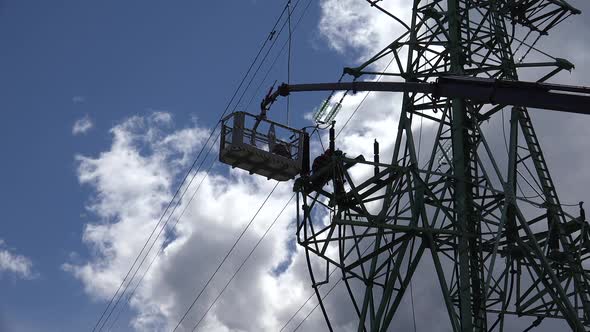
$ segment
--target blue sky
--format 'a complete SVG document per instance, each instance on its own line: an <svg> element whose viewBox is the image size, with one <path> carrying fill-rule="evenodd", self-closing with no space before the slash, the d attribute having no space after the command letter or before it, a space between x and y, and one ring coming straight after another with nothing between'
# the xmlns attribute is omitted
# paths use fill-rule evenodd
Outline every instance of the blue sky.
<svg viewBox="0 0 590 332"><path fill-rule="evenodd" d="M0 150L4 156L0 174L3 221L0 225L0 238L17 253L31 259L37 277L32 280L20 280L5 274L0 281L0 330L13 331L81 331L91 327L105 304L93 302L84 292L81 283L60 267L74 252L87 256L89 250L81 241L84 225L90 218L85 209L91 190L79 184L76 175L75 154L95 155L110 144L109 128L131 115L146 115L154 109L173 113L177 125L181 127L195 116L203 127L212 126L267 34L283 5L280 1L181 1L172 3L163 1L18 1L5 0L0 2L0 107L2 114L0 125ZM336 53L326 50L317 34L318 8L314 3L295 34L293 57L294 78L336 78L342 68L328 58ZM263 89L267 89L274 80L285 81L286 75L285 60L280 60ZM72 124L86 115L94 125L84 134L72 135Z"/></svg>
<svg viewBox="0 0 590 332"><path fill-rule="evenodd" d="M0 331L90 331L130 263L148 235L135 230L146 209L145 227L152 225L160 204L170 197L177 181L203 143L202 138L213 126L269 32L285 1L257 0L233 1L58 1L0 0L0 151L3 157L0 169L0 207L3 217L0 226L0 253L8 252L21 263L19 271L0 271ZM125 313L117 331L140 330L153 308L168 323L175 322L197 287L206 278L243 225L274 184L217 166L176 232L176 237L138 295L139 300ZM206 326L275 330L309 294L309 280L301 254L293 255L291 227L294 206L259 249L257 257L235 282L241 291L229 289L224 309L234 315L210 317ZM336 0L314 1L293 36L292 81L316 82L337 80L344 66L354 65L393 38L396 31L362 1L350 8L335 8ZM588 179L582 166L590 161L581 151L587 151L587 119L578 116L534 115L544 148L559 188L570 188L563 196L568 203L585 197ZM392 134L391 106L400 100L373 96L367 99L366 116L354 119L342 139L343 146L361 151L371 148L373 138ZM589 85L588 34L569 34L589 29L583 18L575 17L546 44L555 55L571 59L578 71L558 77L561 82ZM253 93L255 99L247 110L255 114L258 103L273 82L287 80L286 54L282 54L259 91L255 91L258 80L236 109L244 110ZM319 104L323 94L308 94L292 98L294 127L310 124L303 116ZM261 211L261 222L245 238L229 267L236 267L277 210ZM272 206L282 205L291 194L290 184L280 187ZM363 96L351 96L341 113L349 115ZM278 103L270 117L281 121L285 119L283 103ZM321 315L314 315L307 331L325 327ZM351 9L358 10L359 17L338 15ZM437 287L418 290L426 299ZM260 312L260 322L242 325ZM350 317L343 311L339 322L344 326ZM90 124L74 132L81 119ZM296 17L308 2L301 0ZM572 2L583 10L588 3ZM115 249L100 246L118 242ZM145 204L155 196L158 204ZM392 142L384 140L383 151ZM346 301L345 294L335 300ZM279 266L287 272L276 273Z"/></svg>

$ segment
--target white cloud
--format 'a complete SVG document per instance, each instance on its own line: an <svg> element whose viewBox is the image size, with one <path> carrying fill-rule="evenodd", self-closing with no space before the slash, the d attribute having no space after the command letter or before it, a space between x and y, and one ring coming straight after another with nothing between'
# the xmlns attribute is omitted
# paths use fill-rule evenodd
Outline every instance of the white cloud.
<svg viewBox="0 0 590 332"><path fill-rule="evenodd" d="M76 104L80 104L85 102L86 101L86 97L82 96L78 96L80 95L72 97L72 103Z"/></svg>
<svg viewBox="0 0 590 332"><path fill-rule="evenodd" d="M77 277L82 282L87 293L97 299L107 300L113 294L155 225L166 204L171 198L178 180L209 135L208 131L197 126L178 129L171 128L173 123L161 123L162 113L146 117L132 117L112 128L113 142L109 149L95 157L77 156L79 181L95 191L86 208L95 215L95 221L86 225L83 240L93 252L92 259L80 264L69 262L62 267ZM167 229L168 241L158 240L156 248L164 246L164 252L155 263L130 304L136 313L131 324L138 330L170 330L188 306L243 228L274 186L274 182L233 169L228 176L213 172L205 179L183 218L176 227ZM294 240L291 225L296 207L290 206L248 264L202 323L205 330L221 331L228 330L278 330L311 292L304 259L299 253L284 273L276 276L276 267L289 258L288 242ZM292 194L290 183L280 185L219 273L186 320L186 327L192 326L220 290L241 261ZM182 202L181 208L185 206L205 173L201 169ZM323 326L323 321L320 316L311 318L309 324ZM153 256L149 256L141 273Z"/></svg>
<svg viewBox="0 0 590 332"><path fill-rule="evenodd" d="M80 264L68 263L63 266L82 282L87 293L97 299L108 300L115 291L156 223L165 205L171 198L177 181L207 137L208 132L196 125L174 130L171 116L165 112L155 112L149 117L133 117L112 128L113 142L110 149L95 157L77 156L79 181L95 191L86 208L95 215L95 221L86 225L83 240L93 252L93 258ZM154 264L131 303L135 313L131 324L138 330L171 330L231 245L273 186L273 182L236 169L226 175L225 171L212 173L205 180L178 226L166 232L175 235L165 243L160 239L155 247L164 246L163 254ZM292 227L296 207L292 203L250 260L203 322L200 330L223 331L278 331L312 292L304 253L298 245L294 255L287 249L296 232ZM291 183L281 184L217 276L187 317L185 328L189 331L221 289L247 253L292 194ZM340 146L355 153L363 153L376 137L387 136L396 125L396 118L390 107L398 96L375 94L367 98L363 113L343 134ZM321 29L333 48L340 50L354 48L358 54L368 54L373 33L384 41L393 28L376 13L362 9L363 14L370 24L364 26L368 34L350 45L331 37L330 32L341 28L328 27L327 22L340 16L343 6L332 0L321 1L323 7ZM340 286L325 304L334 311L333 326L338 331L355 331L355 316L350 307L334 310L349 302L345 289ZM319 309L305 321L304 330L325 330L325 322ZM348 97L338 120L341 124L364 95ZM314 297L288 326L292 330L317 303ZM291 264L279 275L273 272L281 264L291 259ZM189 190L190 195L205 174L201 170ZM340 278L334 277L327 289ZM335 22L343 27L350 22Z"/></svg>
<svg viewBox="0 0 590 332"><path fill-rule="evenodd" d="M348 0L324 0L320 2L321 16L319 26L320 31L327 41L329 46L342 53L350 51L362 56L364 60L389 44L399 35L403 28L400 24L370 5L366 1ZM378 3L383 8L398 16L402 21L409 22L409 16L411 12L411 2L403 0L392 0Z"/></svg>
<svg viewBox="0 0 590 332"><path fill-rule="evenodd" d="M92 121L89 117L88 115L87 115L82 118L77 120L76 120L72 128L72 134L74 135L78 135L87 133L94 125Z"/></svg>
<svg viewBox="0 0 590 332"><path fill-rule="evenodd" d="M109 149L96 156L77 156L79 182L94 190L87 207L96 219L85 226L83 240L93 252L92 258L82 263L68 263L63 266L82 282L87 293L94 298L108 301L119 285L171 197L180 177L210 132L194 123L191 127L176 129L169 113L157 112L150 116L129 118L112 129L113 141ZM138 331L171 330L272 187L273 183L234 169L227 175L225 169L212 172L205 180L178 226L167 229L168 241L159 240L155 248L164 247L163 254L155 263L131 302L133 313L132 325ZM272 272L291 255L286 246L293 238L295 230L288 225L293 221L295 207L291 205L283 216L201 326L201 330L222 331L277 331L312 291L304 256L299 246L287 270L278 276ZM365 58L390 42L399 34L400 26L363 1L343 0L322 0L320 29L332 48L340 52L351 50L356 56ZM389 94L372 94L364 101L364 106L345 129L338 142L339 147L351 154L371 155L373 138L380 139L382 151L390 150L397 124L400 96ZM188 316L185 327L188 331L218 293L249 250L291 195L289 184L282 184L207 290ZM340 303L351 303L345 290L338 286L326 303L334 317L335 330L354 330L355 314L340 310ZM423 312L430 310L431 295L438 292L438 285L423 281L415 283L416 307ZM349 117L364 95L348 96L336 121L341 125ZM316 310L302 330L326 330L320 310ZM410 14L409 1L387 1L387 7L397 6L396 13ZM205 174L201 169L182 203L183 208ZM316 303L314 298L291 324L292 329ZM417 322L422 328L447 314L437 309L428 322ZM400 319L404 326L409 326L410 311Z"/></svg>
<svg viewBox="0 0 590 332"><path fill-rule="evenodd" d="M10 274L16 277L24 279L31 279L36 276L33 271L33 264L31 260L25 256L14 253L12 250L5 248L5 241L0 238L0 277L4 274Z"/></svg>

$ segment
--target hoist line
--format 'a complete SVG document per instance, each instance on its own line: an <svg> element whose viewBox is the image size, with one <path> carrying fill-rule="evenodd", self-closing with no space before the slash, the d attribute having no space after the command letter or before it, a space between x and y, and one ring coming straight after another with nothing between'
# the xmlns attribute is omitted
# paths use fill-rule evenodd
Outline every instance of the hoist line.
<svg viewBox="0 0 590 332"><path fill-rule="evenodd" d="M182 210L180 214L176 219L175 223L171 227L171 229L174 229L184 215L186 211L195 197L201 186L206 178L208 177L209 173L216 161L215 159L212 159L210 164L204 174L196 188L193 192L189 200ZM131 300L135 293L154 263L164 251L165 247L161 246L157 254L155 255L146 269L142 274L141 278L136 284L134 288L127 298L126 302L129 304ZM109 330L112 330L119 318L121 314L126 308L124 305L118 312L113 322L109 328ZM212 149L216 144L220 136L220 132L215 140L215 141L210 147L203 161L204 162L206 160Z"/></svg>
<svg viewBox="0 0 590 332"><path fill-rule="evenodd" d="M267 41L273 40L270 46L259 63L255 71L255 73L250 79L239 98L239 100L234 107L234 111L239 105L239 103L243 98L253 82L256 75L260 70L262 66L266 61L272 50L277 42L278 38L282 33L287 24L286 20L281 26L277 34L275 29L277 24L273 28L273 32L276 33L271 35L274 37L267 39ZM301 0L299 0L294 4L293 10L296 8ZM283 14L286 9L287 5L286 4ZM275 34L279 35L275 37ZM282 13L281 16L282 18Z"/></svg>
<svg viewBox="0 0 590 332"><path fill-rule="evenodd" d="M297 194L293 194L286 203L281 210L277 216L273 221L267 228L263 234L237 269L232 276L227 282L223 288L210 305L193 328L192 331L195 331L205 317L212 308L217 302L222 295L230 284L258 247L283 213L295 196Z"/></svg>
<svg viewBox="0 0 590 332"><path fill-rule="evenodd" d="M211 282L227 259L231 254L243 236L252 224L253 222L272 195L280 182L277 181L275 185L258 209L254 215L242 231L238 237L220 262L215 270L206 283L201 289L193 301L187 309L173 330L173 332L177 330L188 314L194 306L200 297Z"/></svg>
<svg viewBox="0 0 590 332"><path fill-rule="evenodd" d="M118 294L120 298L115 302L118 303L132 280L131 279L120 296L119 293L144 251L152 237L175 200L184 184L194 168L201 155L214 133L223 117L227 112L244 83L268 42L270 38L267 37L258 52L231 98L226 107L208 138L181 182L171 200L168 204L159 220L134 261L131 267L126 274L115 293L112 297L93 328L93 332L100 326L99 331L103 328L111 315L114 309L111 309L110 313L102 324L101 323L107 312L112 305ZM273 32L283 16L286 10L286 5L276 21L269 35ZM256 75L260 67L255 71L254 76ZM140 265L138 269L142 266Z"/></svg>
<svg viewBox="0 0 590 332"><path fill-rule="evenodd" d="M291 60L292 44L292 40L291 17L291 0L288 0L287 6L288 10L288 40L287 73L287 80L288 84L290 84L291 72ZM291 125L290 124L290 96L287 96L287 126Z"/></svg>
<svg viewBox="0 0 590 332"><path fill-rule="evenodd" d="M260 91L262 85L266 80L271 71L274 67L276 63L287 47L288 41L285 41L282 46L281 49L274 59L270 66L266 72L263 78L258 85L254 93L251 97L246 107L247 110L249 106ZM306 5L294 26L292 32L293 33L296 31L302 19L306 13L310 6L313 1L309 0Z"/></svg>

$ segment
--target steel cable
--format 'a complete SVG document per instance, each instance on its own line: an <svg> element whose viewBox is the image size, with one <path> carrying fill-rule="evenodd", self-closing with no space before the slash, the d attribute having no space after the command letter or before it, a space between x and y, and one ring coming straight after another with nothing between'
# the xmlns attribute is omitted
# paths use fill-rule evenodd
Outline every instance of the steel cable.
<svg viewBox="0 0 590 332"><path fill-rule="evenodd" d="M250 86L256 76L262 65L265 61L270 53L270 51L274 45L274 41L260 63L245 89L243 91L238 101L233 109L235 110L238 105L243 98L246 92ZM136 285L130 296L128 296L127 301L129 303L133 295L144 278L146 273L149 271L154 262L159 256L162 252L164 248L161 248L157 255L153 258L148 267L144 272L140 280ZM175 225L177 224L184 213L194 197L196 193L200 187L200 183L199 185L193 194L191 198L185 207L179 218L177 218ZM293 31L296 29L304 15L311 3L309 0L307 5L303 11L298 20ZM203 160L203 162L205 161L211 151L211 149L216 143L219 137L219 133L213 145L209 149ZM283 47L279 53L276 57L271 66L271 68L275 64L277 59L280 55L284 49L284 44ZM278 20L273 29L271 35L273 38L276 31L274 29L278 25ZM120 315L121 311L120 310L113 324L111 324L111 328L112 328ZM212 166L213 166L214 162L213 162L205 174L203 178L207 177L208 173ZM286 21L279 32L279 36L285 26ZM284 13L287 8L287 5L281 15L280 19ZM135 275L138 271L141 266L141 263L140 265L134 274ZM299 2L299 0L293 8L294 9L296 8ZM128 288L131 282L132 282L133 278L132 278L127 286ZM251 104L252 99L250 99L248 106ZM291 38L292 31L291 30L289 38ZM147 253L144 257L144 261L147 257ZM262 53L260 51L256 58ZM269 74L270 68L265 77ZM226 110L222 116L227 112L227 107ZM272 38L268 37L270 41ZM276 40L279 38L275 38L275 42ZM246 75L249 73L250 69ZM234 93L234 98L236 95ZM161 229L160 233L163 231ZM250 68L252 68L252 64ZM214 130L217 128L216 126ZM233 96L232 99L233 102Z"/></svg>
<svg viewBox="0 0 590 332"><path fill-rule="evenodd" d="M244 260L242 262L238 268L224 286L223 288L206 310L197 323L193 328L192 331L195 331L207 314L217 302L224 292L252 255L275 224L289 204L295 196L295 194L293 194L286 203L281 210L277 216L273 221L267 228L263 234Z"/></svg>
<svg viewBox="0 0 590 332"><path fill-rule="evenodd" d="M176 218L176 222L170 228L174 229L184 215L187 209L195 197L200 188L204 181L208 176L210 171L215 163L216 159L213 159L206 171L204 175L191 196L188 202L185 206L180 215ZM161 246L158 252L150 262L150 263L146 269L142 274L141 278L136 284L134 288L127 298L126 302L129 304L132 298L140 285L156 260L163 252L166 247L165 246ZM108 330L112 330L116 324L122 312L125 310L126 306L125 306L120 309ZM207 153L208 156L212 149L215 145L220 136L219 134ZM207 156L202 161L204 162L206 160Z"/></svg>
<svg viewBox="0 0 590 332"><path fill-rule="evenodd" d="M277 180L277 182L271 191L258 209L257 211L243 230L220 262L215 270L206 283L201 289L193 301L182 316L173 330L173 332L177 330L188 314L194 306L205 290L211 282L227 259L233 251L245 233L249 228L257 216L271 196L277 187L279 183Z"/></svg>
<svg viewBox="0 0 590 332"><path fill-rule="evenodd" d="M242 263L238 269L234 274L228 283L227 283L222 291L210 306L205 314L208 312L218 299L231 282L235 277L235 276L243 266L254 251L267 234L268 230L267 231L255 246L254 248L249 255L245 259ZM209 280L205 286L200 292L194 302L190 305L188 309L183 316L180 321L177 325L174 330L176 330L181 322L184 320L198 299L202 294L217 272L219 270L216 270ZM292 35L292 34L296 29L301 21L301 20L307 11L311 3L311 0L309 0L306 6L303 10L296 23L292 31L290 31L289 38L290 39ZM275 63L279 56L281 55L285 45L283 45L283 47L279 53L275 58L268 71L263 80L264 82L264 80L270 71L270 70ZM260 68L263 61L264 62L267 57L269 53L268 51L267 53L259 66L258 65L257 72ZM293 7L293 11L297 7L300 1L301 0L297 1ZM196 328L204 317L203 315L195 327ZM248 88L252 82L253 78L249 81ZM226 256L218 268L221 266L227 257ZM241 100L245 93L245 92L241 94L240 100ZM267 198L268 201L268 199L272 195L272 191ZM266 200L260 208L261 209L264 205L266 202ZM249 106L252 100L251 98L250 101L247 106ZM275 224L273 222L270 227ZM249 222L252 223L254 219ZM282 28L279 33L279 35L282 30ZM260 85L257 87L260 88ZM291 1L289 1L288 6L290 2ZM229 250L233 250L233 248ZM283 26L284 28L284 23ZM278 215L277 218L278 220Z"/></svg>

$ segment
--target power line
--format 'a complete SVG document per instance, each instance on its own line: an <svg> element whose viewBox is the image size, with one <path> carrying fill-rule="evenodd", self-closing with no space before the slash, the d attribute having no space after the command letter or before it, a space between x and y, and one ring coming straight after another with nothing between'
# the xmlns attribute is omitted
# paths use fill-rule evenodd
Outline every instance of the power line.
<svg viewBox="0 0 590 332"><path fill-rule="evenodd" d="M227 282L224 287L207 309L193 328L193 331L195 331L207 314L217 302L230 284L254 252L278 219L295 195L292 195L291 197L279 213L275 219L269 226L245 259ZM287 82L290 83L291 69L291 46L292 34L296 29L304 16L312 1L310 0L297 21L293 30L291 28L291 16L292 12L290 7L291 1L289 0L287 5L289 13L288 16L288 26L289 32L288 39L279 52L260 83L257 88L258 91L278 59L284 50L286 44L288 47L288 65ZM287 126L289 121L289 100L287 103ZM255 95L254 93L247 106L249 106ZM299 0L295 6L296 8L299 2Z"/></svg>
<svg viewBox="0 0 590 332"><path fill-rule="evenodd" d="M288 320L282 327L279 332L282 332L297 315L307 304L314 296L316 292L312 292L312 293L306 300L298 309ZM335 269L329 273L328 278L337 270ZM319 287L322 285L318 286Z"/></svg>
<svg viewBox="0 0 590 332"><path fill-rule="evenodd" d="M213 131L207 140L207 141L201 150L181 182L173 197L162 214L139 253L113 296L93 329L94 332L100 324L99 332L106 324L106 323L112 314L115 307L117 306L125 292L128 288L133 278L141 266L147 255L153 246L153 243L150 248L142 260L136 271L125 287L123 288L123 292L119 295L121 289L136 265L159 226L176 199L176 197L179 197L179 203L186 192L187 186L180 197L178 195L200 157L206 145L210 139L213 133ZM162 227L162 229L165 227L174 211L178 205L177 203L170 214L167 220ZM118 294L119 296L114 305L113 302ZM109 314L105 317L106 312L110 310L108 309L111 308ZM189 187L194 177L194 175L189 182ZM157 241L157 236L153 242ZM161 230L158 235L161 233Z"/></svg>
<svg viewBox="0 0 590 332"><path fill-rule="evenodd" d="M246 259L245 259L221 292L218 296L210 306L194 328L196 328L215 303L231 282L243 266L266 235L266 234L274 224L280 215L275 220L271 225L267 231L255 246ZM298 28L299 24L309 8L312 0L309 0L306 6L303 10L298 19L292 31L291 29L290 20L292 12L297 8L301 0L298 0L293 7L293 11L289 7L289 16L288 20L289 28L289 32L288 41L290 47L290 42L293 32ZM214 277L218 270L216 270L204 287L197 296L195 300L187 310L174 330L176 330L181 322L184 320L198 299L207 287L210 282ZM265 76L261 82L258 86L257 91L260 89L261 85L264 81L268 75L270 71L284 50L287 41L281 49L273 61ZM256 73L260 69L270 52L270 48L257 68ZM254 75L248 84L246 90L250 85L254 78ZM279 36L285 26L285 22L279 32ZM245 89L240 97L240 101L244 95L246 91ZM291 1L289 0L287 6L291 7L290 6ZM227 257L221 262L219 268L223 263ZM261 209L264 205L267 202L265 201L260 208ZM272 191L267 198L268 199L272 195ZM247 108L252 101L253 97L249 102ZM256 216L256 214L250 223L251 224ZM277 39L275 37L275 42ZM287 207L285 206L283 210ZM233 250L233 248L229 251Z"/></svg>
<svg viewBox="0 0 590 332"><path fill-rule="evenodd" d="M213 159L201 180L194 191L189 200L171 228L174 229L184 215L187 209L195 197L201 186L206 178L208 177L209 173L216 161L217 160ZM162 246L152 260L144 272L134 288L127 298L126 302L129 303L148 272L149 272L153 264L157 259L163 252L166 247ZM119 318L122 312L125 310L126 306L123 306L121 310L118 311L118 313L110 327L109 330L112 330ZM211 146L207 154L207 156L215 145L220 136L219 134L215 141ZM207 157L205 157L204 162Z"/></svg>
<svg viewBox="0 0 590 332"><path fill-rule="evenodd" d="M274 59L270 66L266 72L265 75L258 85L255 93L251 97L246 108L251 104L253 100L258 94L260 90L262 85L266 80L271 71L274 67L277 61L285 50L288 44L288 40L283 43L280 51ZM303 10L293 28L292 34L296 31L302 19L306 13L310 6L313 1L309 0L306 6ZM298 2L294 5L294 9L298 6Z"/></svg>
<svg viewBox="0 0 590 332"><path fill-rule="evenodd" d="M172 211L169 215L166 221L162 226L150 246L137 268L134 272L131 278L125 287L112 308L102 325L100 329L104 327L121 300L127 290L130 286L132 282L150 253L160 236L166 228L170 221L173 215L176 210L180 205L184 196L190 187L196 176L202 167L206 159L206 156L200 164L195 173L194 173L174 207ZM209 152L215 144L214 142L209 149Z"/></svg>
<svg viewBox="0 0 590 332"><path fill-rule="evenodd" d="M274 187L260 206L257 211L235 241L215 270L206 283L201 289L198 294L178 322L173 331L176 331L182 322L186 317L197 301L203 293L220 269L224 263L233 251L245 233L249 228L259 213L271 196L277 187L279 183L278 180Z"/></svg>
<svg viewBox="0 0 590 332"><path fill-rule="evenodd" d="M238 87L234 92L224 111L220 117L214 128L189 169L182 180L173 197L167 206L136 258L120 284L117 290L110 300L107 306L99 318L92 331L94 332L100 324L99 332L103 328L112 314L114 309L118 304L121 298L128 288L133 278L130 280L124 288L122 293L119 294L128 278L151 239L175 200L200 157L205 148L216 130L219 123L230 107L247 78L270 39L271 38L266 38L263 44L242 79ZM285 13L286 5L270 32L275 31L276 27ZM102 324L101 323L107 312L112 305L118 294L119 297L108 315ZM168 223L178 204L177 203L162 229ZM186 192L186 191L185 189L178 201L179 203ZM141 266L141 263L134 274L135 275ZM255 77L260 67L255 72L253 77ZM142 262L149 253L149 250L142 261ZM191 183L194 178L194 176L192 176Z"/></svg>
<svg viewBox="0 0 590 332"><path fill-rule="evenodd" d="M195 331L201 322L216 303L239 272L246 263L274 225L283 213L284 211L295 196L294 193L286 203L277 216L273 221L267 228L256 244L251 250L247 256L243 261L238 268L233 274L232 276L225 285L221 291L210 305L194 327L192 331Z"/></svg>
<svg viewBox="0 0 590 332"><path fill-rule="evenodd" d="M293 31L289 31L289 39L291 38L292 32L294 32L301 21L301 20L305 14L311 3L311 0L310 0L300 16L293 29ZM267 77L270 71L284 50L286 43L285 43L282 48L273 61L263 80ZM248 85L238 100L237 105L238 105L244 95L245 92L248 88L256 75L253 75L250 80ZM215 141L211 146L205 156L203 162L207 158L211 151L213 146L215 145L220 136L219 133ZM195 192L194 192L192 197L188 204L192 201L192 199L198 190L200 183ZM262 63L265 61L268 55L268 51L267 53L260 63ZM274 38L276 31L273 30L271 33L272 38ZM283 11L282 16L290 3L292 1L288 1L288 4ZM261 86L262 82L258 85L257 92L258 92ZM250 105L253 99L252 97L249 102L246 108ZM295 4L294 9L296 8L299 2L299 1ZM186 206L181 215L182 216L186 210ZM213 163L209 166L209 170L210 170ZM203 180L207 175L208 171L207 171ZM280 36L280 33L282 30L278 32ZM235 107L232 109L234 110L237 108ZM260 64L259 66L258 70L260 68ZM288 14L291 15L291 12ZM178 223L178 219L176 223ZM275 26L276 28L276 23ZM284 23L283 26L284 28ZM272 49L272 44L271 47Z"/></svg>
<svg viewBox="0 0 590 332"><path fill-rule="evenodd" d="M146 253L141 262L135 271L132 277L127 284L114 305L109 314L103 323L100 329L102 329L105 325L128 288L131 284L137 273L143 264L143 263L149 254L155 243L165 228L176 209L178 207L195 176L199 172L197 171L190 180L189 184L183 192L174 208L170 214L166 222L162 227L156 238ZM203 150L208 143L217 127L216 126L199 153L199 155L185 176L178 189L175 195L154 229L151 234L139 255L124 279L119 288L111 300L105 311L99 320L101 320L120 290L122 286L137 262L138 258L140 257L152 236L155 231L174 200L182 186L185 183L188 176L194 167L195 164L198 160ZM283 15L284 15L285 9L289 10L289 16L288 20L289 26L289 47L290 49L292 31L291 32L290 20L291 12L290 5L291 1L289 0L286 7L284 9L272 30L270 37L265 42L259 51L253 62L250 66L246 74L238 87L220 118L221 118L226 114L228 109L244 82L257 60L268 41L272 39L276 31L275 29ZM136 285L128 300L129 301L135 292L154 262L161 253L163 248L161 248L142 275L141 279ZM250 81L240 97L239 100L241 100L262 65L265 61L272 47L271 46L256 70ZM309 0L308 4L299 18L296 28L309 6L311 2ZM210 148L198 169L200 169L207 156L211 150ZM177 220L175 224L176 225L186 210L186 206L182 214ZM300 1L297 1L294 8L296 8ZM200 186L197 189L193 194L193 198ZM283 29L285 25L284 23L279 34ZM290 67L289 69L289 77L290 75ZM121 312L117 316L118 319ZM289 58L290 56L290 50L289 51ZM191 198L188 204L190 204ZM111 327L115 324L113 323Z"/></svg>
<svg viewBox="0 0 590 332"><path fill-rule="evenodd" d="M275 29L278 24L278 23L284 14L285 11L290 4L290 0L287 5L288 6L285 6L281 15L275 24L271 33L268 40L267 41L271 40L274 38L274 40L261 61L256 69L255 73L254 74L250 79L249 83L243 91L241 95L233 109L235 110L244 96L246 91L248 90L256 75L260 69L262 65L266 60L269 54L275 43L278 38L275 38L274 37L276 33ZM131 301L130 300L147 273L151 268L154 262L159 256L163 250L165 248L161 248L161 249L152 260L140 279L140 280L136 285L130 296L128 296L127 301ZM185 207L185 208L181 214L181 215L177 220L175 224L176 225L186 210L186 209L191 202L194 197L200 186L201 185L199 185L193 194L193 195ZM300 16L297 22L293 31L294 31L299 24L302 18L309 7L311 3L311 0L310 0ZM219 137L219 135L218 135L215 141L205 156L201 165L202 167L202 164L206 159L215 143ZM284 49L285 44L279 53L276 57L271 66L271 68L273 67L276 62L276 61ZM280 35L282 32L287 22L284 22L278 34ZM114 322L116 322L121 313L121 311L120 310ZM140 265L136 271L135 270L134 277L137 272L138 272L140 267L143 264L140 264ZM291 38L292 32L290 28L289 31L289 39ZM298 6L299 2L300 1L298 1L293 8L294 9ZM252 64L246 75L246 78L249 72L252 67ZM133 278L132 278L126 288L129 287L130 283L132 282ZM227 111L227 107L226 106L226 110L224 113L221 117L223 117ZM266 79L266 77L270 71L270 67L269 70L265 76ZM262 51L259 51L259 53L256 58L260 55ZM233 102L233 98L237 95L235 93L233 97L232 96L232 100ZM236 92L240 90L239 89L242 85L241 83L240 86ZM205 175L205 178L208 174L208 170ZM147 259L147 253L145 257L144 255L144 261L146 257ZM115 325L113 324L115 323L111 324L111 328ZM289 17L291 15L291 11L290 10L289 15ZM250 105L252 99L251 99L248 105ZM290 17L289 18L289 27L290 25ZM210 169L213 164L214 163L212 163L209 169ZM255 58L254 64L256 62ZM119 297L119 299L117 302L121 299ZM217 128L216 126L214 130ZM161 229L160 234L162 231ZM170 215L169 218L171 217ZM151 247L150 250L151 252Z"/></svg>

